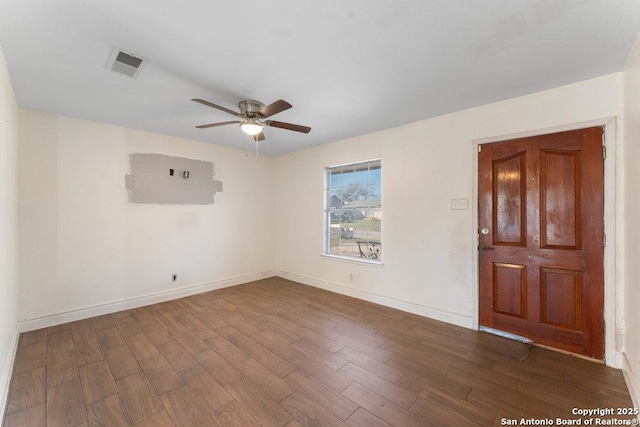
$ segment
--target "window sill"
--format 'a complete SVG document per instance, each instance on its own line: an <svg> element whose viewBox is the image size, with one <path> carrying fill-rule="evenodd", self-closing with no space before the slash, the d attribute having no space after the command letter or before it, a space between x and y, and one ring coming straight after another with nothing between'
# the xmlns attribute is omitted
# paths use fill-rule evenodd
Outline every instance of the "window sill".
<svg viewBox="0 0 640 427"><path fill-rule="evenodd" d="M321 257L332 260L356 264L365 265L378 268L383 268L384 265L382 261L377 260L373 260L362 258L345 257L343 256L327 254L322 254Z"/></svg>

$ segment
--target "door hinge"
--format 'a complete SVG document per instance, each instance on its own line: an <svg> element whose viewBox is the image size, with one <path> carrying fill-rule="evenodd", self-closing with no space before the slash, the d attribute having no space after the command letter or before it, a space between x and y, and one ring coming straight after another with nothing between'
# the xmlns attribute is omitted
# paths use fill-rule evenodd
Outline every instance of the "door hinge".
<svg viewBox="0 0 640 427"><path fill-rule="evenodd" d="M482 146L480 145L478 145L478 152L481 152L482 150Z"/></svg>
<svg viewBox="0 0 640 427"><path fill-rule="evenodd" d="M603 145L602 150L603 148L603 154L602 152L603 158L604 159L606 159L606 146Z"/></svg>
<svg viewBox="0 0 640 427"><path fill-rule="evenodd" d="M607 241L606 237L606 233L603 233L603 247L606 247L606 241Z"/></svg>

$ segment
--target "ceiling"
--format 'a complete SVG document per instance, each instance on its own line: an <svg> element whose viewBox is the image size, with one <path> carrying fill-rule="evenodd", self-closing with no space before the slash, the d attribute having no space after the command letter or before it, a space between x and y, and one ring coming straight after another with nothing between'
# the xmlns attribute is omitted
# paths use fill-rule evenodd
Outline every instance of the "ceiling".
<svg viewBox="0 0 640 427"><path fill-rule="evenodd" d="M294 107L271 118L313 127L308 135L268 127L259 152L276 155L431 117L621 71L640 27L640 0L405 0L401 2L377 0L271 1L192 0L181 2L173 0L0 0L0 38L20 108L44 111L243 149L253 149L254 142L234 125L200 130L193 126L236 118L189 100L198 97L235 110L239 100L252 98L268 104L282 97ZM114 46L150 60L135 80L106 70L106 64Z"/></svg>

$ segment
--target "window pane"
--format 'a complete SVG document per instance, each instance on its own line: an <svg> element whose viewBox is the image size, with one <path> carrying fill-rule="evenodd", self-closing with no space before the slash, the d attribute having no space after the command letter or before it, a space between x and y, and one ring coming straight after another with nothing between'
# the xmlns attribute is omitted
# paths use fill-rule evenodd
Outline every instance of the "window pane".
<svg viewBox="0 0 640 427"><path fill-rule="evenodd" d="M380 259L382 246L381 235L382 210L381 205L381 164L379 160L327 168L327 192L325 209L327 215L325 235L327 253L343 256L357 258Z"/></svg>

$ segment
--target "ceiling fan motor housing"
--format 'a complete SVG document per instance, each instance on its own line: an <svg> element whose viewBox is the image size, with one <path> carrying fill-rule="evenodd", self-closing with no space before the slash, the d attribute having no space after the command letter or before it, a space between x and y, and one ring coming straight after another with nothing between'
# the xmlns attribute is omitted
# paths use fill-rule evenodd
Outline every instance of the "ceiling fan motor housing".
<svg viewBox="0 0 640 427"><path fill-rule="evenodd" d="M242 115L246 115L248 117L254 117L258 116L258 112L265 106L262 103L254 100L243 100L238 103L238 107Z"/></svg>

